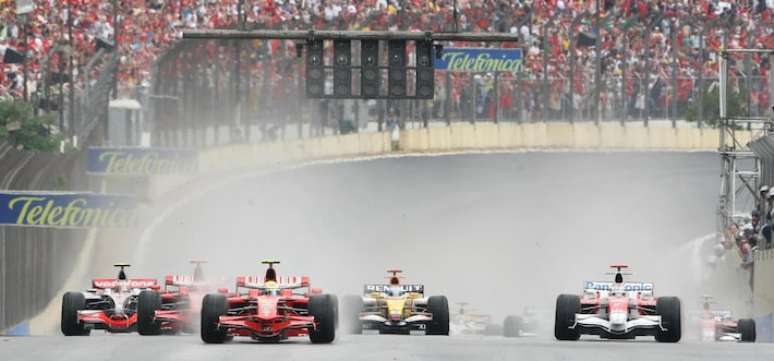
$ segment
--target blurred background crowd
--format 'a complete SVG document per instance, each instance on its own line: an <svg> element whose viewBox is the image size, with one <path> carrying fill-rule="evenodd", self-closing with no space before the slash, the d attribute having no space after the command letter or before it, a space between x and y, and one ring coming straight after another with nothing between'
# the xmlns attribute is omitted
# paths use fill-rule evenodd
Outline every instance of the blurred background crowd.
<svg viewBox="0 0 774 361"><path fill-rule="evenodd" d="M474 112L482 118L491 117L495 105L503 114L522 119L557 119L595 117L598 111L602 118L692 118L689 106L700 94L711 93L718 74L718 50L722 48L774 48L772 34L774 30L774 0L599 0L435 0L166 0L34 0L34 11L16 15L16 1L0 0L0 53L4 54L0 82L0 98L20 98L37 94L37 102L41 102L42 87L58 83L53 77L66 80L59 91L69 92L71 86L77 91L95 80L87 64L99 48L119 48L119 89L149 87L155 60L179 38L185 29L232 28L240 24L240 5L247 27L275 29L407 30L495 32L518 33L525 60L521 72L514 74L438 74L439 87L451 87L436 92L436 104L446 104L458 114ZM752 115L762 114L768 103L769 58L760 54L740 55L732 57L732 77L740 94L739 106ZM271 66L269 86L285 79L280 70L293 73L292 67L253 61L248 82L259 82L266 66ZM255 60L268 53L280 63L277 51L294 51L277 41L259 46L248 56ZM212 46L208 55L228 56ZM68 46L71 52L52 51L59 45ZM26 75L17 55L26 56ZM435 105L433 115L447 107ZM485 44L452 44L456 46L481 46Z"/></svg>

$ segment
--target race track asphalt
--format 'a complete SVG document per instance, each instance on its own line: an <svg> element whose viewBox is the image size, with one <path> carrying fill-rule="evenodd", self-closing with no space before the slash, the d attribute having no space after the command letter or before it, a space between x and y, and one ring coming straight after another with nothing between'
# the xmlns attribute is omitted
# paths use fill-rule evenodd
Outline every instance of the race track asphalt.
<svg viewBox="0 0 774 361"><path fill-rule="evenodd" d="M261 344L245 339L221 345L204 345L197 336L159 336L152 339L136 335L98 335L91 337L48 337L0 338L0 359L7 361L69 360L88 361L131 361L144 360L165 361L258 360L380 361L437 360L441 361L500 360L504 361L523 360L548 361L580 360L587 361L616 361L625 360L660 361L721 360L726 361L771 360L774 356L774 344L705 343L685 342L674 344L661 344L650 341L600 341L594 338L582 339L578 342L561 342L544 338L514 338L471 336L405 336L383 335L343 336L331 345L312 345L304 337L277 344Z"/></svg>

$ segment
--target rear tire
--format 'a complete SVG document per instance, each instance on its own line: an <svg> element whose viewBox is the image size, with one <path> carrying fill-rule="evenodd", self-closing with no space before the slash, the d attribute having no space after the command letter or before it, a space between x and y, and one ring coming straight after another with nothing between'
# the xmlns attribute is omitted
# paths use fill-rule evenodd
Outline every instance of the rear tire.
<svg viewBox="0 0 774 361"><path fill-rule="evenodd" d="M522 317L518 316L511 315L506 317L503 326L503 336L510 338L519 337L521 330L523 322Z"/></svg>
<svg viewBox="0 0 774 361"><path fill-rule="evenodd" d="M740 341L745 342L756 342L756 325L754 319L739 319L738 322L738 330L742 336Z"/></svg>
<svg viewBox="0 0 774 361"><path fill-rule="evenodd" d="M662 326L667 329L664 331L659 330L655 337L658 342L676 343L680 341L681 337L681 304L679 298L675 297L658 297L656 307L657 314L661 316L662 322Z"/></svg>
<svg viewBox="0 0 774 361"><path fill-rule="evenodd" d="M162 301L159 293L154 291L144 290L138 295L137 318L137 329L139 334L144 336L161 335L161 324L155 320L155 312L161 308Z"/></svg>
<svg viewBox="0 0 774 361"><path fill-rule="evenodd" d="M86 308L85 296L79 292L68 292L63 295L61 315L61 331L66 336L87 336L90 334L90 330L85 328L83 324L78 321L78 311L83 310Z"/></svg>
<svg viewBox="0 0 774 361"><path fill-rule="evenodd" d="M558 296L556 303L555 318L555 339L563 341L577 341L580 337L580 333L577 328L573 329L569 328L575 324L575 315L580 312L580 297L576 295L563 294Z"/></svg>
<svg viewBox="0 0 774 361"><path fill-rule="evenodd" d="M221 294L209 294L204 297L202 303L200 329L201 339L206 343L222 343L227 340L227 332L219 328L219 317L228 313L228 304L225 296Z"/></svg>
<svg viewBox="0 0 774 361"><path fill-rule="evenodd" d="M427 326L426 335L436 335L449 336L449 314L448 301L445 296L432 296L428 299L427 308L428 312L432 314L432 321Z"/></svg>
<svg viewBox="0 0 774 361"><path fill-rule="evenodd" d="M353 295L344 296L342 310L346 316L344 326L348 334L362 334L362 324L359 318L359 316L363 309L363 300L361 296Z"/></svg>
<svg viewBox="0 0 774 361"><path fill-rule="evenodd" d="M308 306L309 314L313 316L318 326L309 330L309 335L311 343L330 343L334 341L335 337L337 320L336 319L337 314L336 310L337 306L337 299L331 295L315 295L310 297Z"/></svg>

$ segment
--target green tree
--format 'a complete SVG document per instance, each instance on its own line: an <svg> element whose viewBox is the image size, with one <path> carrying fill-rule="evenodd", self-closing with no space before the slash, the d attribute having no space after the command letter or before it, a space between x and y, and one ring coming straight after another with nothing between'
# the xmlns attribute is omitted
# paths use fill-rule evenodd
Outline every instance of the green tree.
<svg viewBox="0 0 774 361"><path fill-rule="evenodd" d="M63 138L60 134L53 134L49 131L55 123L55 119L53 115L43 115L35 116L32 105L27 102L15 100L4 100L0 102L0 142L7 142L17 147L28 150L50 152L58 149L60 142Z"/></svg>
<svg viewBox="0 0 774 361"><path fill-rule="evenodd" d="M698 107L703 106L703 123L713 127L717 127L720 121L719 90L719 86L715 85L706 87L703 99L703 104L699 104L698 101L692 101L687 110L686 117L688 121L698 121ZM747 92L742 86L738 91L733 91L729 88L727 94L727 116L732 117L743 116L747 114L746 104Z"/></svg>

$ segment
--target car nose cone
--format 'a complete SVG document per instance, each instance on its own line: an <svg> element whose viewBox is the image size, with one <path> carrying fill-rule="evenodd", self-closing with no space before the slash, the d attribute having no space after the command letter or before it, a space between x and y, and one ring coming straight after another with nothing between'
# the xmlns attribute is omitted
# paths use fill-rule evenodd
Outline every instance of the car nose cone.
<svg viewBox="0 0 774 361"><path fill-rule="evenodd" d="M611 313L610 316L610 326L612 330L619 331L624 331L626 327L627 318L627 314L625 313Z"/></svg>

